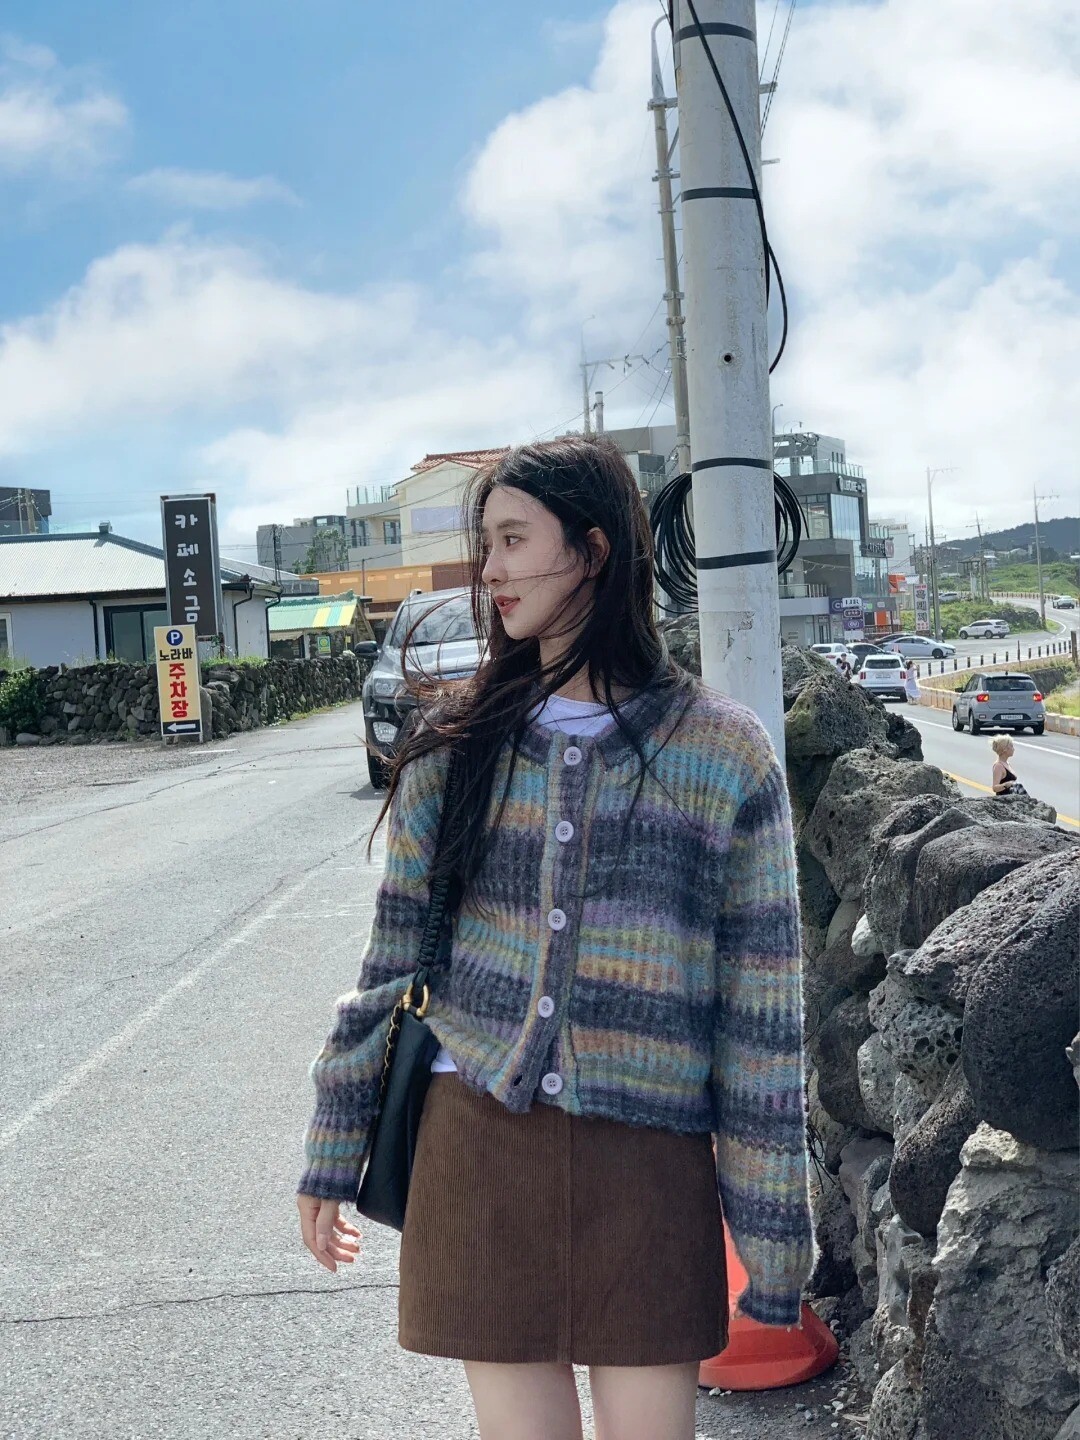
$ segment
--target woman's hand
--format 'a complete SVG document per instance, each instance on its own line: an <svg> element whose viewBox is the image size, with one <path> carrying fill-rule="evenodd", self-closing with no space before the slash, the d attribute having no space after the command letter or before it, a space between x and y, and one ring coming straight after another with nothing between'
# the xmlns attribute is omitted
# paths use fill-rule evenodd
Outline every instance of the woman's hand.
<svg viewBox="0 0 1080 1440"><path fill-rule="evenodd" d="M360 1231L339 1216L340 1202L299 1194L297 1198L303 1243L319 1263L332 1272L336 1272L338 1263L352 1264L360 1250Z"/></svg>

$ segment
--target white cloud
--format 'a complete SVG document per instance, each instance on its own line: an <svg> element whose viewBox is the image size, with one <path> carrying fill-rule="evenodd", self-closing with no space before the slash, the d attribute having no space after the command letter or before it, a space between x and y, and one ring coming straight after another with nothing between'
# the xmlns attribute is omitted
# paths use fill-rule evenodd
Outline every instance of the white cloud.
<svg viewBox="0 0 1080 1440"><path fill-rule="evenodd" d="M467 179L463 199L465 214L487 239L472 261L472 272L499 290L521 296L537 329L546 332L656 291L657 271L642 262L660 250L655 191L650 179L655 161L652 118L646 109L650 91L649 27L658 16L655 4L621 0L608 15L599 57L589 84L564 90L504 119L482 147Z"/></svg>
<svg viewBox="0 0 1080 1440"><path fill-rule="evenodd" d="M95 427L118 417L199 407L218 410L254 399L273 400L285 390L294 395L336 380L349 357L379 334L395 329L408 333L416 301L407 290L388 290L369 298L323 294L275 279L249 250L199 241L178 232L158 245L129 245L92 264L83 281L45 314L0 328L0 452L27 448L58 427Z"/></svg>
<svg viewBox="0 0 1080 1440"><path fill-rule="evenodd" d="M99 434L157 415L200 437L179 463L216 483L230 536L265 521L342 505L345 487L395 480L426 450L495 444L569 423L577 402L577 346L581 321L596 315L588 334L610 355L663 343L662 276L648 92L648 33L658 10L653 0L620 0L609 13L591 78L506 118L478 149L461 194L474 247L454 269L425 286L327 294L289 280L250 250L210 244L185 231L106 255L49 311L0 329L0 454L46 446L56 435ZM1080 17L1067 0L1035 0L989 24L973 0L824 1L797 13L764 146L782 162L766 170L766 209L793 303L791 346L772 383L783 421L845 437L850 458L867 466L874 509L920 518L924 466L958 466L936 489L936 519L952 535L980 516L989 525L1024 519L1032 486L1063 492L1062 510L1076 505L1060 472L1080 405L1080 297L1061 266L1064 239L1075 229L1078 155L1063 140L1080 112L1080 82L1073 71ZM650 408L651 373L643 392L608 375L608 425L633 424Z"/></svg>
<svg viewBox="0 0 1080 1440"><path fill-rule="evenodd" d="M172 168L157 168L128 180L127 188L169 206L186 209L231 210L264 203L278 203L299 204L298 198L290 188L270 175L244 179L221 172L195 171Z"/></svg>
<svg viewBox="0 0 1080 1440"><path fill-rule="evenodd" d="M0 172L22 173L41 167L67 172L97 161L105 155L128 122L125 105L91 78L63 68L49 49L10 39L0 39Z"/></svg>

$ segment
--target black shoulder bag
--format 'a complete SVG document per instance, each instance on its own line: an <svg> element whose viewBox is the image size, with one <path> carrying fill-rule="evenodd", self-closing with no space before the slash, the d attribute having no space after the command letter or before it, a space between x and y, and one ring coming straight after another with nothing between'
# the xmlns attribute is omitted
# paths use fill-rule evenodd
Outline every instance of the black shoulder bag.
<svg viewBox="0 0 1080 1440"><path fill-rule="evenodd" d="M422 1111L431 1078L431 1066L440 1044L424 1021L430 997L429 979L436 966L439 943L448 909L449 876L432 882L428 911L414 975L406 991L391 1014L387 1035L379 1104L366 1168L355 1199L358 1212L370 1219L402 1231ZM457 791L461 761L456 749L450 755L443 807L433 865L441 853L448 815Z"/></svg>

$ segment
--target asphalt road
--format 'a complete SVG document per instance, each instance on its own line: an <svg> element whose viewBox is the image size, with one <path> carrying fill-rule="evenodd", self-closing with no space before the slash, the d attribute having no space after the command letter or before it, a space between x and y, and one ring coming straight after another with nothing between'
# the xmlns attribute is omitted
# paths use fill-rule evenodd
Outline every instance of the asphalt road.
<svg viewBox="0 0 1080 1440"><path fill-rule="evenodd" d="M1080 738L1054 733L1036 736L1026 733L1011 737L1017 752L1010 766L1031 794L1055 806L1059 813L1059 823L1070 828L1080 828ZM988 742L997 731L972 737L966 732L954 733L948 712L914 705L899 705L908 718L917 725L923 736L924 758L953 776L967 795L992 795L991 772L995 757Z"/></svg>
<svg viewBox="0 0 1080 1440"><path fill-rule="evenodd" d="M1017 752L1012 767L1030 793L1058 808L1059 823L1080 829L1080 738L1050 732L1039 737L1026 733L1012 737ZM957 778L967 795L992 794L991 773L994 757L988 742L997 731L974 737L952 731L949 712L908 705L901 708L922 731L925 758ZM1068 610L1055 611L1048 607L1048 618L1058 624L1050 639L1067 639L1070 631L1080 629L1080 613ZM984 655L989 664L995 641L959 642L958 654ZM1018 641L1026 657L1027 645L1045 644L1046 634L1038 636L1009 636L1013 656Z"/></svg>
<svg viewBox="0 0 1080 1440"><path fill-rule="evenodd" d="M330 1023L332 999L354 981L382 860L366 861L365 842L379 805L363 777L358 705L183 753L165 752L149 771L146 752L123 746L0 752L0 1049L4 1082L0 1090L0 1433L7 1440L191 1438L202 1439L462 1440L475 1434L461 1366L404 1354L396 1346L396 1236L368 1225L361 1264L334 1277L319 1269L299 1244L293 1197L311 1092L306 1070ZM793 1391L700 1398L697 1436L760 1440L853 1433L822 1407L836 1392L836 1373Z"/></svg>

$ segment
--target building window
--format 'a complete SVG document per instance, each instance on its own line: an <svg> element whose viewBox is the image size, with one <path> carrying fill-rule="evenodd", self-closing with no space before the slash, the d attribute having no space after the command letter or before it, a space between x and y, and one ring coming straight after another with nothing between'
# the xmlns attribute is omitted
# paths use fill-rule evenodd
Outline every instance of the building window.
<svg viewBox="0 0 1080 1440"><path fill-rule="evenodd" d="M168 611L161 605L104 606L105 653L107 657L132 663L148 663L155 657L153 627L168 624Z"/></svg>
<svg viewBox="0 0 1080 1440"><path fill-rule="evenodd" d="M383 543L387 545L400 545L401 541L401 524L400 519L394 519L383 521Z"/></svg>
<svg viewBox="0 0 1080 1440"><path fill-rule="evenodd" d="M10 614L0 614L0 661L12 659L13 647Z"/></svg>
<svg viewBox="0 0 1080 1440"><path fill-rule="evenodd" d="M366 547L369 543L367 521L353 518L350 523L351 527L351 543L353 547Z"/></svg>
<svg viewBox="0 0 1080 1440"><path fill-rule="evenodd" d="M858 545L862 538L859 500L851 495L833 495L831 499L833 538L851 540Z"/></svg>
<svg viewBox="0 0 1080 1440"><path fill-rule="evenodd" d="M831 537L829 504L827 497L808 497L803 506L806 519L806 538L810 540L827 540Z"/></svg>

